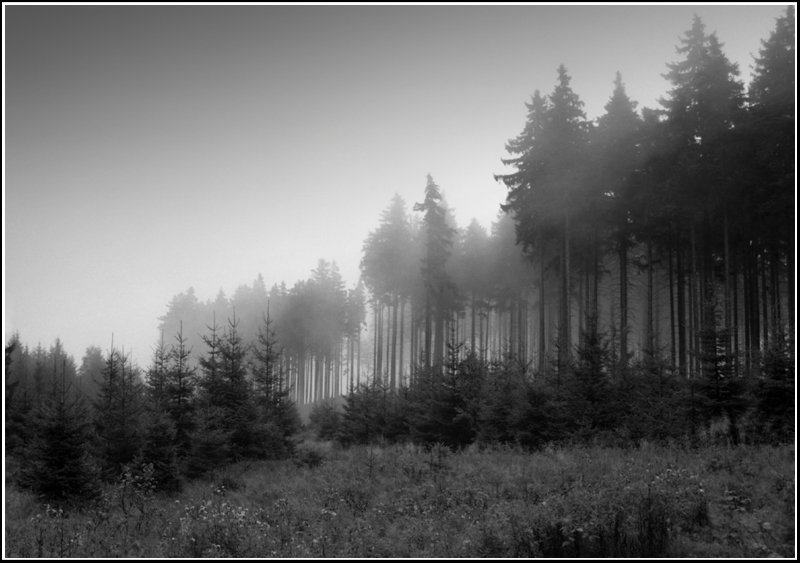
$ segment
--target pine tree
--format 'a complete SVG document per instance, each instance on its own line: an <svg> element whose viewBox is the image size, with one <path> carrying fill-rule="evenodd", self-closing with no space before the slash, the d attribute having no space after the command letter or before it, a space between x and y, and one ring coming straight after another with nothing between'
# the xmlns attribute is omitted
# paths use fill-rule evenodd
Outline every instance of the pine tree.
<svg viewBox="0 0 800 563"><path fill-rule="evenodd" d="M549 164L558 174L551 178L559 206L557 214L562 224L561 232L562 242L560 261L560 300L558 357L559 373L566 368L571 356L571 261L570 257L572 245L571 241L573 228L571 222L580 211L580 197L582 185L585 181L585 170L581 165L586 159L587 125L582 108L583 104L570 86L571 77L567 73L566 68L562 64L558 69L558 82L549 99L550 103L547 115L546 139L552 154Z"/></svg>
<svg viewBox="0 0 800 563"><path fill-rule="evenodd" d="M606 112L599 120L593 136L593 153L597 161L599 184L604 192L606 203L603 209L613 244L618 255L619 277L619 357L622 369L626 368L629 352L628 344L629 326L628 295L628 251L632 244L631 214L633 179L639 161L638 154L638 145L641 122L635 110L637 103L631 101L627 95L620 73L616 74L613 93L605 108ZM598 314L595 307L594 315Z"/></svg>
<svg viewBox="0 0 800 563"><path fill-rule="evenodd" d="M559 280L558 367L559 374L565 370L571 354L571 254L574 244L572 240L576 216L580 216L586 179L587 143L588 126L582 108L583 104L570 86L571 78L562 64L558 69L558 83L546 101L537 92L529 105L528 121L522 134L506 146L510 153L520 156L502 161L518 168L514 174L495 177L503 180L510 189L504 210L511 211L517 224L517 238L529 252L536 244L539 248L540 296L541 303L544 283L546 241L558 246ZM544 367L543 345L540 339L539 369ZM540 328L543 323L543 313L540 306Z"/></svg>
<svg viewBox="0 0 800 563"><path fill-rule="evenodd" d="M136 464L141 467L148 463L152 465L153 484L157 490L170 491L177 491L180 487L180 476L179 472L177 438L175 424L170 416L162 410L151 410L148 414L146 421L143 426L142 450Z"/></svg>
<svg viewBox="0 0 800 563"><path fill-rule="evenodd" d="M103 379L99 384L99 393L94 404L94 423L98 441L98 456L103 462L105 478L115 479L126 465L130 464L139 455L142 444L142 417L144 405L143 388L137 368L130 363L130 358L113 348L108 353L102 375Z"/></svg>
<svg viewBox="0 0 800 563"><path fill-rule="evenodd" d="M445 209L441 203L442 197L440 190L429 173L427 180L424 202L415 204L414 210L424 212L423 224L425 247L425 253L422 260L422 276L426 287L425 308L425 368L438 367L440 370L444 357L445 325L446 317L452 306L454 288L445 267L452 250L454 230L447 224Z"/></svg>
<svg viewBox="0 0 800 563"><path fill-rule="evenodd" d="M247 348L238 331L238 322L234 312L234 317L228 321L228 328L220 344L221 368L220 396L215 398L215 402L225 413L225 430L231 432L231 450L234 459L254 457L257 451L257 441L253 427L256 420L256 412L250 393L250 386L247 375Z"/></svg>
<svg viewBox="0 0 800 563"><path fill-rule="evenodd" d="M182 323L180 323L178 332L175 337L176 344L172 347L168 355L165 376L164 390L165 398L165 408L173 424L175 436L176 455L182 459L190 449L190 441L194 426L194 412L196 400L197 377L196 368L190 361L191 351L187 346L187 340L184 336Z"/></svg>
<svg viewBox="0 0 800 563"><path fill-rule="evenodd" d="M545 287L547 264L551 253L550 242L555 239L557 227L552 210L554 193L548 180L549 168L549 150L546 140L546 129L548 122L548 101L536 89L530 103L526 104L528 115L524 129L520 135L506 144L506 150L516 157L501 160L506 165L515 166L515 172L504 175L496 175L494 180L502 180L509 191L502 209L515 219L517 241L529 257L536 261L538 269L539 302L538 345L538 372L544 373L546 365L546 354Z"/></svg>
<svg viewBox="0 0 800 563"><path fill-rule="evenodd" d="M746 133L751 140L746 149L754 173L748 183L742 206L751 211L747 214L752 226L750 235L763 243L773 272L771 285L772 301L772 323L776 338L786 332L790 338L789 354L794 356L794 261L796 236L794 210L796 155L795 132L795 101L796 69L794 7L788 6L785 13L777 19L775 28L768 39L762 42L762 47L755 61L754 75L749 90L750 119ZM785 272L786 290L779 288L781 271ZM784 308L779 300L784 293L786 297Z"/></svg>
<svg viewBox="0 0 800 563"><path fill-rule="evenodd" d="M167 393L166 395L167 377L167 362L171 352L165 345L162 337L153 353L153 358L151 367L146 371L145 381L149 400L152 404L157 406L158 410L166 409Z"/></svg>
<svg viewBox="0 0 800 563"><path fill-rule="evenodd" d="M85 404L66 376L66 369L62 364L60 377L56 376L56 383L52 392L43 399L33 418L32 442L24 452L22 468L19 480L22 486L29 488L46 500L57 502L78 502L93 499L99 492L97 474L88 450L90 418Z"/></svg>
<svg viewBox="0 0 800 563"><path fill-rule="evenodd" d="M26 347L22 345L18 334L13 334L5 348L5 427L4 442L6 454L12 454L24 448L31 441L31 426L30 422L33 406L28 387L29 383L28 365L30 358Z"/></svg>
<svg viewBox="0 0 800 563"><path fill-rule="evenodd" d="M273 322L268 311L258 331L257 341L253 348L253 359L250 367L254 382L255 403L257 408L258 424L255 434L258 445L257 455L263 455L269 458L281 458L291 453L293 448L292 436L299 430L300 420L294 403L290 397L291 390L286 384L282 368L282 352L278 347L277 336L272 327Z"/></svg>
<svg viewBox="0 0 800 563"><path fill-rule="evenodd" d="M398 360L398 317L401 302L409 296L414 269L411 263L412 237L404 200L396 193L389 206L382 214L380 227L368 235L363 247L363 256L361 262L362 278L372 294L373 307L379 309L379 318L387 310L387 328L391 342L387 350L386 369L391 387L396 388L398 384L398 364L402 364L402 357ZM377 356L381 361L381 365L376 367L376 373L382 374L383 357L381 348ZM378 337L379 331L375 330L376 347L381 347Z"/></svg>

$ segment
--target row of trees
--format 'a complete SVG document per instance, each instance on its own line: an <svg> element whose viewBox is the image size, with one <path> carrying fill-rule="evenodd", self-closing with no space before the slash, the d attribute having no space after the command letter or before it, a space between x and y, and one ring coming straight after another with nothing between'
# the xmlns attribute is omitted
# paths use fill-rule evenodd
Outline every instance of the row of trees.
<svg viewBox="0 0 800 563"><path fill-rule="evenodd" d="M721 378L759 374L766 351L793 339L794 30L790 7L761 51L747 95L715 34L707 35L698 17L678 48L683 60L668 65L667 77L674 86L662 101L663 109L637 112L618 74L604 115L591 124L563 66L559 67L557 84L549 96L534 92L523 132L507 144L509 173L496 176L510 191L490 239L474 221L465 231L458 230L434 181L429 176L423 201L413 206L422 219L408 218L401 198L396 197L364 244L362 277L371 294L374 371L395 388L416 364L426 368L444 364L446 343L465 342L482 360L510 353L539 372L565 372L584 333L608 335L616 370L626 370L633 359L662 355L684 378L714 372Z"/></svg>
<svg viewBox="0 0 800 563"><path fill-rule="evenodd" d="M672 89L662 100L663 110L644 110L640 118L618 75L605 115L593 126L587 121L564 66L558 69L558 83L549 97L533 94L524 131L506 145L511 157L504 161L515 171L497 177L510 189L505 209L514 216L518 240L537 267L541 296L554 286L558 296L557 347L558 367L567 364L575 341L574 312L576 302L592 330L613 329L618 336L620 365L624 368L630 359L630 265L646 272L646 295L641 348L650 355L666 350L671 363L683 376L725 368L731 376L758 371L762 353L793 330L793 315L794 53L793 15L790 7L759 54L748 95L715 34L706 35L702 21L697 17L677 50L685 58L667 66ZM617 303L602 303L600 287L608 269L617 269ZM659 286L667 289L667 299L658 299ZM548 345L540 333L539 352ZM540 325L544 325L544 307L539 307ZM544 369L544 357L540 353L539 368Z"/></svg>
<svg viewBox="0 0 800 563"><path fill-rule="evenodd" d="M475 354L450 345L443 370L421 368L412 382L398 391L378 380L362 385L347 396L344 406L331 402L319 402L310 413L310 424L319 439L337 441L345 445L411 441L422 445L443 444L454 449L473 444L508 444L532 450L550 443L595 444L625 448L645 441L674 442L689 445L716 443L786 443L794 438L793 366L785 350L767 354L764 361L764 377L758 380L743 378L721 390L714 378L683 379L665 363L650 358L633 362L621 377L617 374L606 342L587 333L570 364L559 376L555 371L536 377L513 357L490 362L480 360Z"/></svg>
<svg viewBox="0 0 800 563"><path fill-rule="evenodd" d="M360 351L361 337L366 311L364 288L360 285L347 290L336 265L321 259L309 279L299 281L290 290L283 284L275 285L268 291L260 274L252 286L241 285L229 300L221 290L214 301L200 302L191 288L172 299L166 314L161 319L160 330L162 334L175 334L181 326L189 348L202 351L206 345L203 335L220 319L237 316L238 332L245 342L257 342L263 317L269 316L275 335L275 345L281 349L280 364L293 400L301 405L343 394L357 382L362 371Z"/></svg>
<svg viewBox="0 0 800 563"><path fill-rule="evenodd" d="M557 84L549 96L534 92L523 132L507 144L509 173L496 176L510 191L489 244L474 224L459 233L433 180L429 176L423 202L414 205L422 220L408 220L401 199L395 199L365 243L361 274L371 294L375 383L350 394L337 436L344 442L389 438L464 445L481 436L514 440L527 445L612 431L635 437L694 436L714 421L724 421L729 439L738 441L743 418L759 438L788 439L792 435L793 345L794 26L791 6L763 44L747 94L715 33L708 35L698 17L677 49L685 58L667 67L672 88L662 101L663 109L637 112L618 74L605 114L595 123L588 122L565 67L559 67ZM331 408L315 413L315 419L337 420ZM503 236L512 220L516 249ZM410 334L409 355L404 355L404 335ZM403 380L406 360L412 378Z"/></svg>
<svg viewBox="0 0 800 563"><path fill-rule="evenodd" d="M309 280L267 291L260 277L252 287L241 286L229 301L221 293L214 302L200 305L191 291L175 298L161 328L170 333L182 320L196 338L217 317L237 312L245 334L252 335L269 302L287 360L287 371L299 404L339 395L374 373L394 389L409 383L416 368L442 367L448 346L462 342L482 360L496 360L509 353L538 373L565 371L584 333L607 336L616 371L628 369L632 360L661 355L685 378L713 370L720 378L759 374L766 351L793 339L793 178L794 83L793 14L789 8L763 46L747 93L715 34L707 34L698 17L677 49L684 59L668 65L667 77L673 86L662 101L663 109L637 112L618 74L604 115L589 123L565 67L559 67L556 88L547 96L534 92L522 134L507 143L509 172L495 177L509 188L503 211L488 234L476 221L460 230L432 177L411 214L402 198L395 196L364 243L361 267L363 284L346 291L335 266L322 261Z"/></svg>
<svg viewBox="0 0 800 563"><path fill-rule="evenodd" d="M293 449L292 435L300 428L300 419L289 393L280 349L269 317L264 318L253 343L245 342L238 330L239 321L233 316L224 327L213 325L203 336L204 352L195 356L180 328L171 345L161 344L156 348L151 366L145 372L133 364L127 354L113 347L105 354L98 348L90 347L77 370L73 359L64 353L59 341L48 352L39 347L32 351L14 337L6 347L6 453L18 461L17 482L50 500L87 499L97 492L101 480L113 481L129 472L146 474L154 487L171 491L180 486L182 478L194 478L235 460L286 457Z"/></svg>

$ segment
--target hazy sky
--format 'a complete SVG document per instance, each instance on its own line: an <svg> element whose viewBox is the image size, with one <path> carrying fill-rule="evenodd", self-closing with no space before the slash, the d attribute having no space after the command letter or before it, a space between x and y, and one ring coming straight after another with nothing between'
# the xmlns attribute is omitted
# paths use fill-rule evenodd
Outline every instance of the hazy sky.
<svg viewBox="0 0 800 563"><path fill-rule="evenodd" d="M503 171L504 144L522 130L526 115L525 103L536 88L549 95L555 85L557 65L565 63L590 118L599 117L610 95L615 72L620 70L630 96L642 106L656 107L669 86L662 77L695 13L723 41L725 54L740 65L743 80L749 81L753 58L786 5L715 6L257 6L4 6L4 335L19 331L25 344L50 346L58 335L78 362L91 343L107 349L112 336L142 365L148 364L159 318L173 296L193 285L200 300L213 298L221 287L227 295L262 272L268 286L283 280L290 286L309 275L320 257L337 262L349 286L357 281L362 242L396 192L410 205L422 200L427 172L432 174L463 227L473 216L488 228L506 194L491 176Z"/></svg>

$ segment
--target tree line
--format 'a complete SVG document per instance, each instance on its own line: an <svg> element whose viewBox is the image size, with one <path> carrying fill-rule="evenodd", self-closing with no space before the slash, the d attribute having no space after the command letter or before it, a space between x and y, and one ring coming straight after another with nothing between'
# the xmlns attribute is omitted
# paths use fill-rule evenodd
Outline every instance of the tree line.
<svg viewBox="0 0 800 563"><path fill-rule="evenodd" d="M676 50L685 58L667 66L672 89L661 100L663 108L637 110L618 74L603 116L590 123L562 65L552 94L533 93L522 133L507 143L509 173L495 176L508 187L507 199L489 234L476 220L461 230L432 176L411 213L402 197L396 194L363 244L360 285L346 291L334 264L321 261L309 280L266 290L260 277L251 289L242 285L229 301L221 293L213 303L199 304L191 291L175 298L161 326L173 333L181 319L198 339L213 317L239 312L250 335L269 301L281 343L290 355L290 371L298 403L305 404L342 394L375 374L396 389L409 383L416 368L444 364L447 344L463 343L481 359L491 361L511 353L537 373L566 371L587 328L607 338L616 370L626 370L633 359L659 355L685 378L728 370L733 377L758 375L765 354L773 347L793 346L793 240L794 85L793 14L789 9L763 46L747 93L715 34L708 34L698 17Z"/></svg>
<svg viewBox="0 0 800 563"><path fill-rule="evenodd" d="M402 201L396 198L364 245L362 276L371 294L375 381L348 397L340 438L362 440L369 436L424 438L430 427L441 441L462 445L482 434L480 421L496 403L510 410L513 396L491 403L495 383L519 371L515 397L529 397L521 408L561 438L604 429L632 433L630 420L650 417L647 406L657 405L673 431L694 436L715 420L725 422L729 438L737 442L742 426L774 431L774 438L790 435L794 321L794 34L793 11L790 6L761 48L749 90L738 80L739 69L725 57L720 40L697 17L676 50L684 59L667 65L671 90L661 99L662 109L645 109L639 114L618 73L604 114L594 123L587 120L566 68L560 65L552 94L533 93L522 133L506 144L508 173L496 176L509 190L494 236L511 223L524 265L509 245L492 247L473 224L463 233L456 229L437 185L429 175L424 200L413 207L423 215L416 225L405 217ZM623 396L642 383L647 390L637 410ZM472 429L456 440L443 429L459 421ZM644 434L662 437L666 430L658 423ZM620 417L633 408L638 415L624 423ZM404 361L409 361L410 381L403 381ZM404 357L404 337L408 332L410 355ZM444 392L445 413L434 402ZM588 429L578 423L588 408ZM499 268L499 256L511 258ZM555 418L543 420L549 408Z"/></svg>
<svg viewBox="0 0 800 563"><path fill-rule="evenodd" d="M5 429L6 454L15 461L11 474L15 482L50 501L88 500L99 494L101 482L115 482L123 475L135 475L137 479L146 479L148 488L170 491L177 490L183 481L199 477L211 470L238 460L288 457L294 451L292 438L301 425L286 376L271 319L265 315L253 342L246 342L239 331L239 320L233 315L222 325L213 324L203 336L203 353L193 352L180 328L170 343L162 342L156 347L150 367L142 371L123 350L113 346L105 353L97 347L89 347L79 368L58 340L48 351L39 346L32 350L15 335L5 347L6 380Z"/></svg>

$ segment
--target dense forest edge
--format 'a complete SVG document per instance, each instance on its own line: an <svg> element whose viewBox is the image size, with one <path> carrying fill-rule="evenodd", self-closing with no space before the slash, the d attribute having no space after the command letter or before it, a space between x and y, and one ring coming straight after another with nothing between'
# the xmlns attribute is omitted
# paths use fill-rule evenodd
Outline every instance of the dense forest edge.
<svg viewBox="0 0 800 563"><path fill-rule="evenodd" d="M395 195L362 245L361 281L347 289L335 264L321 259L308 280L267 288L263 278L203 303L190 287L169 302L149 366L141 368L118 346L88 348L79 365L58 340L49 348L28 346L15 334L5 346L5 431L7 556L99 556L117 549L132 556L394 556L390 544L412 556L790 556L793 552L793 447L795 435L795 13L790 5L755 59L753 80L745 88L718 38L696 17L676 49L681 59L666 66L670 88L658 109L637 110L618 73L603 116L590 123L563 64L551 94L533 93L522 132L506 144L505 171L495 177L509 192L489 233L476 221L461 229L431 175L411 209ZM725 552L710 524L734 521L759 541ZM278 497L251 470L278 475L301 500ZM320 500L334 488L338 494L315 508L293 479L292 468L306 477ZM548 475L524 475L522 458L534 455ZM169 498L190 499L173 530ZM270 546L248 536L265 527L281 532ZM392 520L372 512L405 505L409 512ZM92 524L110 539L102 546L85 539ZM491 457L503 457L522 473L505 475ZM256 506L237 489L262 492L267 504ZM337 473L351 471L369 482L366 491ZM405 483L406 497L389 498L389 482ZM374 547L373 551L353 552L346 534ZM599 482L614 473L630 476L627 486ZM380 525L396 542L365 538ZM773 473L747 457L752 454L774 460ZM650 452L659 468L644 470L642 452ZM497 512L492 522L472 514L479 509ZM706 496L701 482L714 483L715 497ZM599 463L596 476L578 466ZM619 497L613 513L602 507ZM463 513L460 528L449 515Z"/></svg>

